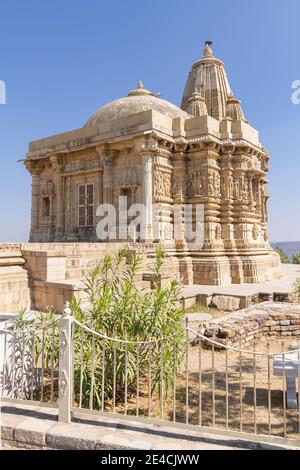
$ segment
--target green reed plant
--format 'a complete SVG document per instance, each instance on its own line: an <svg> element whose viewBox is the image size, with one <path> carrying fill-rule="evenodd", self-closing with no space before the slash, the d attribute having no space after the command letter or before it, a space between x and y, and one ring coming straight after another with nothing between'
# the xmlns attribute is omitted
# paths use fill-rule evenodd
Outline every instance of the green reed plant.
<svg viewBox="0 0 300 470"><path fill-rule="evenodd" d="M160 246L156 251L152 270L155 287L151 290L140 289L137 283L144 259L134 252L121 250L114 255L108 255L88 273L84 281L84 290L89 306L84 308L75 298L71 301L72 316L78 321L103 336L124 341L117 342L94 335L77 326L73 329L74 357L74 385L75 401L79 401L80 392L82 392L82 406L100 408L103 397L106 403L111 403L114 395L117 403L125 400L125 383L127 383L128 399L136 393L138 385L148 387L149 371L151 367L151 393L159 391L167 394L172 384L174 373L183 360L185 335L183 322L184 310L180 303L181 289L178 281L174 279L164 279L162 273L165 267L165 252ZM33 319L26 320L24 312L20 312L15 328L20 331L25 339L27 352L34 350L34 368L41 368L42 361L46 369L51 367L58 368L59 356L59 317L53 308L49 308L46 312L40 313Z"/></svg>
<svg viewBox="0 0 300 470"><path fill-rule="evenodd" d="M94 408L100 407L103 394L106 401L113 398L113 376L116 375L116 399L120 401L124 400L125 382L127 382L128 394L135 394L138 380L142 383L149 377L149 368L151 363L152 393L162 387L166 394L173 382L174 366L179 367L183 357L184 341L184 329L183 322L184 310L180 305L181 290L178 281L172 279L165 283L161 282L163 269L165 265L165 254L163 248L157 248L152 269L153 278L157 280L153 290L149 291L139 289L136 281L144 259L135 253L129 253L125 250L121 250L114 256L107 255L100 264L91 270L85 281L85 292L88 299L89 307L83 311L79 302L73 300L71 306L74 317L96 332L108 337L128 341L126 344L103 339L87 333L83 335L78 327L75 333L75 367L74 374L75 394L79 395L81 380L84 406L89 404L91 396L92 369L94 370L92 399ZM103 379L103 370L105 370L105 389L102 391ZM176 345L176 356L173 355Z"/></svg>

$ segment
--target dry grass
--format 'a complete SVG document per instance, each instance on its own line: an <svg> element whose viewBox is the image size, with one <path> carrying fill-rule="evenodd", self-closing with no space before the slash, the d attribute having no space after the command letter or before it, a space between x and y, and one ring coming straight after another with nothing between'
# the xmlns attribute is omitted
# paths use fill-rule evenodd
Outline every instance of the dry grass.
<svg viewBox="0 0 300 470"><path fill-rule="evenodd" d="M202 426L226 428L226 354L224 350L220 351L202 348L201 357L202 381L200 398L199 373L199 346L189 346L188 353L188 423L198 426L200 421L199 403L201 398L201 422ZM268 360L266 356L256 356L256 433L261 434L270 434L284 437L284 421L286 421L286 431L287 437L300 439L300 432L299 425L300 415L299 410L291 410L287 409L285 418L283 395L283 378L274 376L272 372L273 364L272 358L270 362L270 379L271 413L268 412ZM249 347L249 353L242 353L242 388L240 388L240 354L234 351L228 352L228 428L231 430L255 433L254 382L254 363L253 348ZM137 415L137 402L140 416L149 416L149 408L148 379L144 378L139 382L140 393L138 402L135 389L129 397L127 411L128 415ZM185 365L176 374L176 399L175 406L177 423L186 423L186 369ZM172 388L163 398L163 414L164 420L173 421L174 399ZM151 397L151 417L161 419L161 403L158 392ZM271 352L280 352L282 348L282 339L271 342ZM266 341L259 341L256 346L257 351L266 352ZM44 395L44 400L49 401L50 383L45 382ZM116 403L116 413L124 414L125 410L124 403ZM293 349L295 340L285 340L285 350ZM112 412L112 403L106 402L105 411ZM213 378L212 368L213 360L215 373ZM57 382L55 388L55 398L57 398ZM240 405L242 399L242 410Z"/></svg>
<svg viewBox="0 0 300 470"><path fill-rule="evenodd" d="M200 313L206 313L210 314L215 318L220 318L225 316L233 312L227 312L221 311L215 308L209 307L204 306L200 304L195 304L195 305L189 308L185 309L185 313L187 314Z"/></svg>
<svg viewBox="0 0 300 470"><path fill-rule="evenodd" d="M202 349L202 383L201 390L202 412L200 418L199 407L200 394L199 379L199 346L190 346L189 351L188 423L198 426L201 418L202 426L226 428L226 356L225 351L214 351ZM231 430L255 433L254 386L254 367L253 354L242 354L242 395L240 387L240 360L239 353L230 352L228 356L228 428ZM286 418L284 418L283 391L283 378L273 376L272 371L273 364L270 360L271 378L270 394L271 398L270 431L272 435L284 437L284 420L286 420L286 437L300 439L299 421L300 415L298 410L286 410ZM260 434L269 434L268 392L268 361L266 356L258 356L256 360L256 432ZM186 370L185 368L177 374L176 399L176 422L181 423L186 423ZM148 416L149 410L147 381L140 384L139 410L140 416ZM164 420L173 421L173 391L170 391L163 401ZM161 418L161 404L157 393L151 400L151 418ZM129 398L128 409L128 414L136 415L137 403L136 395ZM274 341L271 347L272 352L281 351L281 341ZM262 342L257 345L257 351L266 351L266 342ZM124 413L124 404L119 404L116 410L120 413ZM212 365L212 359L214 353L215 376L213 380ZM291 347L291 341L286 341L286 348ZM106 404L107 411L111 411L111 406ZM240 406L242 396L242 411Z"/></svg>

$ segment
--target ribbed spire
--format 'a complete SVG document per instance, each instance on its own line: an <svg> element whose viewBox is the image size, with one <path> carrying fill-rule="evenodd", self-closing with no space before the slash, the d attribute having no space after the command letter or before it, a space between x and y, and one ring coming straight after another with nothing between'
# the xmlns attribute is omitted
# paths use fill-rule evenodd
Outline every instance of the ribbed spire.
<svg viewBox="0 0 300 470"><path fill-rule="evenodd" d="M245 120L245 118L241 105L241 101L234 97L232 93L228 97L227 101L226 112L226 117L230 118L234 121L238 121Z"/></svg>
<svg viewBox="0 0 300 470"><path fill-rule="evenodd" d="M189 112L191 99L195 90L200 88L202 83L204 87L203 92L208 114L216 119L220 121L226 117L227 104L227 100L231 92L223 62L213 56L213 52L211 48L212 41L206 41L203 53L203 57L194 63L188 77L183 96L181 106L183 110Z"/></svg>
<svg viewBox="0 0 300 470"><path fill-rule="evenodd" d="M205 85L201 84L201 89L200 91L196 88L189 101L190 103L189 113L194 116L197 117L203 116L208 114L204 96L203 95L203 90L204 86Z"/></svg>

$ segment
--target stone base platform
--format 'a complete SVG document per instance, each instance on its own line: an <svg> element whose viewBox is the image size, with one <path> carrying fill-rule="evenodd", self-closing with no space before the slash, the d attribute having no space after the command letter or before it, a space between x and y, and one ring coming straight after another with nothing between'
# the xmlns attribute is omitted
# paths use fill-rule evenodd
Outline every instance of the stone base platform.
<svg viewBox="0 0 300 470"><path fill-rule="evenodd" d="M184 301L186 308L191 307L198 303L205 306L216 306L219 310L230 311L234 311L246 308L254 304L267 301L284 302L289 302L295 300L295 289L294 284L297 279L300 279L300 265L283 264L281 267L281 278L276 280L253 284L244 283L227 286L201 285L185 286L183 292Z"/></svg>
<svg viewBox="0 0 300 470"><path fill-rule="evenodd" d="M17 312L24 309L27 310L31 308L31 281L27 271L24 269L25 261L22 255L20 245L16 244L0 244L0 312Z"/></svg>
<svg viewBox="0 0 300 470"><path fill-rule="evenodd" d="M51 305L59 311L63 309L65 302L70 300L74 296L78 298L82 297L82 281L89 270L107 254L115 254L121 247L136 251L144 257L144 261L140 275L136 280L139 288L150 288L149 265L153 264L156 244L148 245L144 243L132 245L125 243L36 243L0 245L0 311L7 312L28 308L43 309ZM237 283L246 281L250 283L261 282L267 283L278 277L279 268L278 255L270 249L256 252L226 255L221 253L217 254L206 250L197 253L175 248L171 243L166 249L166 265L163 272L163 277L179 277L182 283L191 286L185 295L185 299L197 299L202 296L201 302L207 302L210 295L218 292L219 284L233 289L232 281ZM248 284L242 284L243 288L240 296L248 295L245 288ZM235 308L241 308L248 305L241 302ZM203 284L199 290L195 284Z"/></svg>

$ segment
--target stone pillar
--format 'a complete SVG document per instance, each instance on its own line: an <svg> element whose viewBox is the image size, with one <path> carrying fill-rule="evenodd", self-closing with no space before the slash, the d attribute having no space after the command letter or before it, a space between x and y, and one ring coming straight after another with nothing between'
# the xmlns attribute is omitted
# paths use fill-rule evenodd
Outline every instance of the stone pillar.
<svg viewBox="0 0 300 470"><path fill-rule="evenodd" d="M36 233L39 223L39 207L40 185L40 175L44 167L38 162L33 161L29 161L25 163L26 168L30 173L32 177L32 191L31 214L31 224L29 240L30 242L34 242Z"/></svg>
<svg viewBox="0 0 300 470"><path fill-rule="evenodd" d="M31 225L30 240L33 241L34 235L36 230L38 226L39 206L39 201L40 179L40 174L38 173L33 173L32 176L32 197L31 218Z"/></svg>
<svg viewBox="0 0 300 470"><path fill-rule="evenodd" d="M65 211L64 188L64 179L62 173L64 167L62 159L56 156L51 157L51 163L55 173L54 175L55 191L56 206L55 215L55 241L62 241L64 233L65 217Z"/></svg>
<svg viewBox="0 0 300 470"><path fill-rule="evenodd" d="M109 157L105 159L103 166L104 170L103 173L103 202L106 204L112 204L113 202L113 198L112 189L113 191L112 184L112 179L111 170L112 162L110 158Z"/></svg>
<svg viewBox="0 0 300 470"><path fill-rule="evenodd" d="M235 147L231 144L227 144L222 148L221 171L221 212L220 216L222 227L222 236L225 250L229 250L230 251L235 248L234 235L233 217L234 189L233 171L232 164L232 155L235 151Z"/></svg>
<svg viewBox="0 0 300 470"><path fill-rule="evenodd" d="M186 201L187 193L187 188L186 161L187 157L186 152L188 147L186 143L176 143L175 148L175 153L173 159L173 176L172 180L173 186L174 212L174 232L176 248L181 249L185 248L186 244L185 235L185 228L184 205Z"/></svg>
<svg viewBox="0 0 300 470"><path fill-rule="evenodd" d="M142 227L142 239L146 242L153 242L153 162L151 154L144 154L142 157L143 190L143 205L145 206L144 227Z"/></svg>
<svg viewBox="0 0 300 470"><path fill-rule="evenodd" d="M221 180L220 155L221 147L213 142L212 143L200 145L200 151L196 152L203 158L205 155L206 163L206 192L207 202L205 208L205 237L204 248L210 250L216 251L218 249L223 250L223 242L222 237L216 237L216 232L219 231L221 222L220 218L221 208ZM199 198L198 203L202 200Z"/></svg>
<svg viewBox="0 0 300 470"><path fill-rule="evenodd" d="M102 189L102 204L113 204L113 190L112 169L111 171L112 166L112 162L117 153L117 151L109 149L105 146L99 146L96 148L98 156L100 160L100 165L103 170L101 169L99 184L100 186L99 190Z"/></svg>

